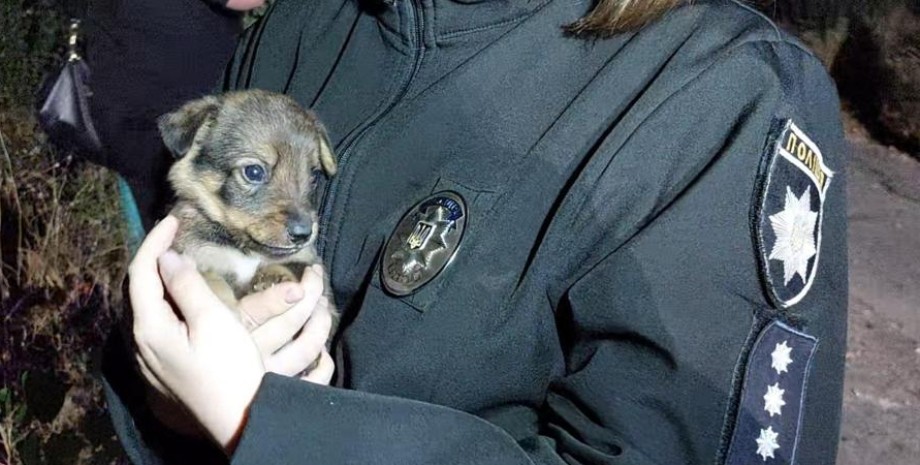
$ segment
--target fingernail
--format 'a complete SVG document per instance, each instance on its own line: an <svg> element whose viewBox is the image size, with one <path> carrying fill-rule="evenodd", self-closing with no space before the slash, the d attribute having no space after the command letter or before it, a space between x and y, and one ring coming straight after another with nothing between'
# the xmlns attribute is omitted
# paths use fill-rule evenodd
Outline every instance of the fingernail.
<svg viewBox="0 0 920 465"><path fill-rule="evenodd" d="M284 298L286 303L291 304L295 303L303 299L303 291L300 286L290 286L286 292Z"/></svg>
<svg viewBox="0 0 920 465"><path fill-rule="evenodd" d="M316 273L318 276L322 277L324 273L324 269L322 265L316 264L312 266L311 267L311 268L315 274Z"/></svg>
<svg viewBox="0 0 920 465"><path fill-rule="evenodd" d="M158 258L158 264L161 274L170 275L176 272L182 265L182 260L179 254L170 248Z"/></svg>

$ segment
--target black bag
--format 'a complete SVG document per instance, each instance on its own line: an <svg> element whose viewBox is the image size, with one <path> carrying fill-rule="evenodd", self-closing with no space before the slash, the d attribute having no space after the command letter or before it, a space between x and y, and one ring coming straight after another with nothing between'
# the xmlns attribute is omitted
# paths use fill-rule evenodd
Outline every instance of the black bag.
<svg viewBox="0 0 920 465"><path fill-rule="evenodd" d="M98 162L103 158L103 148L90 114L90 100L92 96L90 85L91 70L78 51L78 46L80 31L80 20L71 19L67 58L59 74L51 77L44 87L46 95L39 99L38 120L40 126L48 136L52 143L62 149L73 152L91 161Z"/></svg>

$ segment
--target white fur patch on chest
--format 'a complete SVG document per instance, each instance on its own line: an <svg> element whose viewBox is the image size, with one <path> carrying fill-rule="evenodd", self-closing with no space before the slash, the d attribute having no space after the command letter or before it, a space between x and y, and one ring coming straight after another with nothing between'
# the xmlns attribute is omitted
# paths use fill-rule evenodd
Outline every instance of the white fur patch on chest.
<svg viewBox="0 0 920 465"><path fill-rule="evenodd" d="M224 276L233 276L237 287L246 286L251 282L262 261L260 257L246 255L235 249L225 247L209 246L203 246L185 253L195 260L201 272L209 271Z"/></svg>

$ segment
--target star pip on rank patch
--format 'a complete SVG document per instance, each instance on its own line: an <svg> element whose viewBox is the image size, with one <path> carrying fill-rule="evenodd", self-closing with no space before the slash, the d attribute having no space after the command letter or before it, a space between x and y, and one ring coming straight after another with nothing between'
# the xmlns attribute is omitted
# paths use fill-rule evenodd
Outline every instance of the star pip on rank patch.
<svg viewBox="0 0 920 465"><path fill-rule="evenodd" d="M792 465L796 463L795 456L810 363L817 344L817 340L780 322L771 322L761 333L750 354L746 368L738 414L725 465L750 465L754 464L779 465Z"/></svg>
<svg viewBox="0 0 920 465"><path fill-rule="evenodd" d="M757 201L755 220L755 235L761 266L761 273L771 300L780 308L787 308L797 303L807 294L813 283L818 267L821 244L821 231L825 198L834 173L825 165L823 156L817 145L791 120L776 122L767 146Z"/></svg>

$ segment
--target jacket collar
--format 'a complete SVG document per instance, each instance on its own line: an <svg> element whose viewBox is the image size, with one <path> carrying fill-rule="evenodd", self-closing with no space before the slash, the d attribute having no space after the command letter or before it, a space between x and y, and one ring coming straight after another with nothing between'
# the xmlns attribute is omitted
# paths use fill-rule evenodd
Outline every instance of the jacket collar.
<svg viewBox="0 0 920 465"><path fill-rule="evenodd" d="M437 43L470 34L488 31L505 26L525 17L553 0L367 0L368 10L377 16L382 26L392 32L397 34L408 44L424 43L427 47Z"/></svg>

